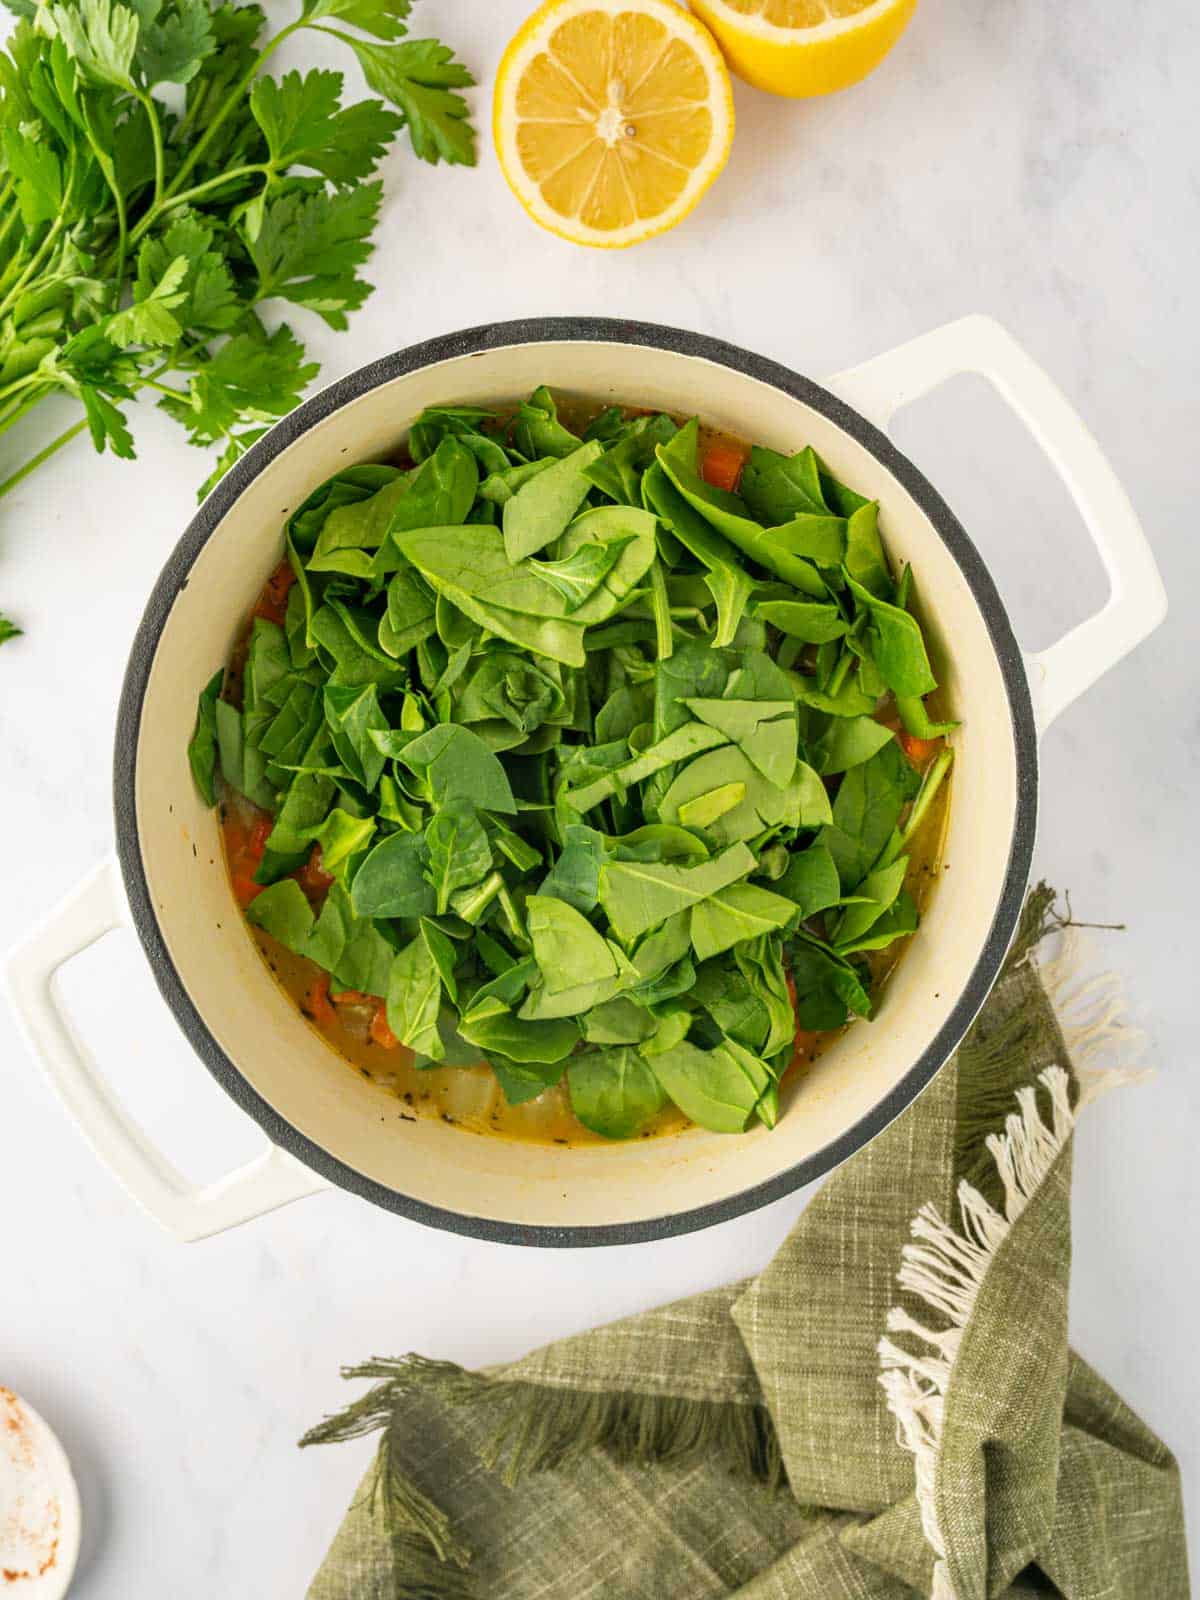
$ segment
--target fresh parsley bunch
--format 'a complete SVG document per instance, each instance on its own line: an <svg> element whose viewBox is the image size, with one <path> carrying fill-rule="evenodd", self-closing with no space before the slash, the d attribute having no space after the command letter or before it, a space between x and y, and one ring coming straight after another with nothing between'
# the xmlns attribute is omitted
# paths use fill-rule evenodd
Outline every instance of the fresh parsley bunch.
<svg viewBox="0 0 1200 1600"><path fill-rule="evenodd" d="M260 5L182 0L4 0L20 19L0 57L0 435L49 395L62 391L79 401L85 415L0 480L0 498L86 427L97 449L135 455L123 403L148 390L187 430L192 443L221 450L204 493L273 421L289 412L318 370L288 325L269 333L257 316L259 304L278 298L306 308L339 330L372 290L362 276L383 192L373 173L397 133L406 127L415 155L428 162L475 163L474 134L460 89L475 81L447 47L434 40L403 38L412 0L304 0L301 15L272 33ZM343 75L326 69L268 77L261 70L286 38L304 29L336 37L352 50L375 97L343 105ZM17 631L0 617L0 640Z"/></svg>

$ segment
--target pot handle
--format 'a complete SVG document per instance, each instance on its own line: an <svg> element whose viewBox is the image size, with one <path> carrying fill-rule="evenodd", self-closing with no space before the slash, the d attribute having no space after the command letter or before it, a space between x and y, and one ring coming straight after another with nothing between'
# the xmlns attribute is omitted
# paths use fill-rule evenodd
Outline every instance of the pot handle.
<svg viewBox="0 0 1200 1600"><path fill-rule="evenodd" d="M1079 510L1108 574L1112 591L1104 607L1045 650L1025 655L1039 735L1096 681L1161 624L1167 611L1166 595L1152 551L1130 501L1091 433L1052 380L998 322L978 313L943 326L827 380L829 389L883 430L899 410L959 373L974 373L986 377L1026 425L1052 463Z"/></svg>
<svg viewBox="0 0 1200 1600"><path fill-rule="evenodd" d="M114 1094L57 1005L52 982L58 969L112 930L127 923L126 903L116 860L110 857L93 870L6 960L6 976L10 999L26 1039L62 1102L95 1151L132 1196L156 1221L181 1241L190 1242L212 1235L328 1187L326 1182L273 1144L247 1165L206 1186L191 1185L156 1148Z"/></svg>

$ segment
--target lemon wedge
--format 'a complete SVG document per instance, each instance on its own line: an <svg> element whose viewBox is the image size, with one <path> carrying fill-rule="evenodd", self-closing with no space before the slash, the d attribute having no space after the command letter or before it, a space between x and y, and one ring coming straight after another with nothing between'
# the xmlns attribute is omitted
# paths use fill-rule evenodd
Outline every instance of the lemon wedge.
<svg viewBox="0 0 1200 1600"><path fill-rule="evenodd" d="M605 248L628 247L674 226L693 209L725 164L733 137L734 113L730 79L721 52L704 26L672 0L550 0L532 15L509 44L498 69L494 100L494 138L501 167L514 194L537 223L574 243Z"/></svg>
<svg viewBox="0 0 1200 1600"><path fill-rule="evenodd" d="M891 50L913 14L917 0L692 0L693 9L711 29L733 70L751 84L777 94L792 97L815 96L844 88L866 77Z"/></svg>

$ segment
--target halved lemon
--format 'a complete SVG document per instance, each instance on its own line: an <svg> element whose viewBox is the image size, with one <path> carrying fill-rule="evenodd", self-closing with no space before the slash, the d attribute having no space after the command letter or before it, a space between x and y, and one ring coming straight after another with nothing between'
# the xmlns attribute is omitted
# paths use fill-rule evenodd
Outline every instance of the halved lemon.
<svg viewBox="0 0 1200 1600"><path fill-rule="evenodd" d="M502 171L518 199L537 223L576 243L607 248L627 247L672 227L691 211L726 163L735 125L731 85L721 52L704 26L672 0L548 0L524 25L507 48L498 70L494 101L494 136Z"/></svg>
<svg viewBox="0 0 1200 1600"><path fill-rule="evenodd" d="M868 75L893 47L915 10L916 0L692 0L692 7L713 32L734 71L751 84L774 93L792 97L815 96L847 87Z"/></svg>

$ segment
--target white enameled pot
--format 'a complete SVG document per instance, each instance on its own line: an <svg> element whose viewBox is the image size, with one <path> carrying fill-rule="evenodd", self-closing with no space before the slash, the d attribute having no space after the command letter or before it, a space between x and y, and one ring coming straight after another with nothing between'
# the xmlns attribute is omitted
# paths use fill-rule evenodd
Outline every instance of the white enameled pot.
<svg viewBox="0 0 1200 1600"><path fill-rule="evenodd" d="M100 1155L152 1215L182 1239L198 1239L332 1184L429 1224L508 1242L553 1245L625 1243L696 1229L752 1209L819 1176L871 1138L911 1101L952 1052L995 980L1018 919L1029 871L1037 806L1037 738L1051 720L1152 630L1166 613L1162 583L1131 505L1091 436L1054 385L998 324L977 315L952 324L820 384L721 342L675 330L602 319L546 319L464 331L389 356L324 390L271 430L210 494L166 564L134 642L116 732L115 797L119 862L104 863L9 960L8 984L31 1045ZM394 453L417 414L430 403L508 403L542 382L561 393L700 415L707 423L787 452L811 443L839 477L882 503L881 531L894 561L914 564L934 653L959 732L944 874L919 934L887 987L876 1021L853 1027L788 1094L778 1127L729 1138L695 1130L667 1140L574 1148L529 1146L475 1135L437 1122L380 1116L382 1090L349 1070L304 1021L264 966L235 905L218 846L216 814L202 807L185 755L198 691L224 658L279 551L282 518L333 471ZM986 566L943 500L882 432L902 405L962 371L987 376L1030 428L1072 493L1111 578L1111 598L1099 613L1038 656L1022 655ZM263 1126L270 1143L259 1160L208 1187L191 1187L149 1142L97 1072L54 1004L50 978L61 964L130 916L168 1003L198 1054L233 1098Z"/></svg>

